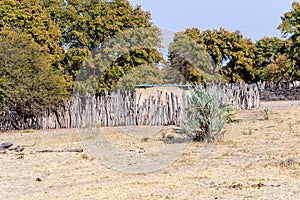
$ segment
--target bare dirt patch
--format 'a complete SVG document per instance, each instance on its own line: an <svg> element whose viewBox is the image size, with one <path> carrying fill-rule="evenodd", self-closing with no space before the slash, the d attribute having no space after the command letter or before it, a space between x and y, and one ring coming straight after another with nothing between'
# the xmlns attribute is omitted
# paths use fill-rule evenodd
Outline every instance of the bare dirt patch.
<svg viewBox="0 0 300 200"><path fill-rule="evenodd" d="M299 102L263 102L261 108L249 111L238 112L239 122L228 125L223 139L212 146L205 146L199 143L189 143L188 147L174 163L157 171L149 173L140 173L136 174L119 172L103 164L85 149L76 129L68 130L61 130L19 131L0 133L0 143L10 141L15 145L19 144L24 146L24 152L9 151L0 154L0 199L299 199L300 193L300 109ZM111 130L109 137L121 145L127 138L120 133L114 134ZM36 152L42 150L56 150L77 149L83 148L83 152ZM263 120L263 110L267 106L270 110L269 120ZM151 146L152 140L145 139L145 143ZM156 132L155 128L149 127L146 129Z"/></svg>

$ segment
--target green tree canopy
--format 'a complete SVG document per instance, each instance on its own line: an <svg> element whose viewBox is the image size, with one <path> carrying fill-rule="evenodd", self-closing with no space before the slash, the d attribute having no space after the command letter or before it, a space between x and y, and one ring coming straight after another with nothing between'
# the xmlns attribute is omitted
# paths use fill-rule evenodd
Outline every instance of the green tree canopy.
<svg viewBox="0 0 300 200"><path fill-rule="evenodd" d="M261 39L257 41L256 40L255 46L256 44L256 56L254 66L257 68L265 67L273 62L281 55L288 53L289 47L289 41L284 40L276 37L265 37Z"/></svg>
<svg viewBox="0 0 300 200"><path fill-rule="evenodd" d="M116 84L116 88L122 90L120 91L124 91L128 89L133 89L135 85L144 84L163 84L167 83L165 77L167 76L166 71L167 70L161 69L159 68L157 64L144 64L146 65L141 65L134 68L129 72L122 77Z"/></svg>
<svg viewBox="0 0 300 200"><path fill-rule="evenodd" d="M63 58L64 50L62 44L62 35L60 30L58 26L52 21L47 12L41 5L41 0L0 0L0 31L9 30L7 31L13 30L18 33L24 33L30 35L33 39L39 46L40 50L44 51L50 55L50 61L54 67L58 69L62 69L60 63Z"/></svg>
<svg viewBox="0 0 300 200"><path fill-rule="evenodd" d="M152 27L150 13L142 11L140 6L132 7L128 1L124 0L101 1L95 0L77 1L79 0L45 0L44 5L52 18L60 28L63 36L63 45L66 49L65 59L62 62L66 70L71 74L74 80L77 76L80 68L87 57L91 56L92 51L98 48L104 42L110 38L127 30ZM154 61L158 62L162 60L162 56L158 54L156 50L152 46L148 49L136 49L135 51L125 53L116 58L109 69L107 69L100 82L98 90L99 91L103 89L112 89L116 81L131 68L137 65L146 63L145 61L149 62ZM154 37L158 37L156 34Z"/></svg>
<svg viewBox="0 0 300 200"><path fill-rule="evenodd" d="M284 40L279 38L273 37L264 37L256 42L256 56L255 60L254 65L256 72L256 80L273 81L280 81L287 77L292 76L293 64L291 60L288 57L289 52L291 45L291 40Z"/></svg>
<svg viewBox="0 0 300 200"><path fill-rule="evenodd" d="M220 69L220 72L223 76L226 81L233 82L239 81L252 82L254 78L253 62L255 57L255 46L253 42L249 39L243 37L240 31L232 32L228 31L223 28L218 29L220 30L207 30L202 32L201 36L206 47L213 61L215 66Z"/></svg>
<svg viewBox="0 0 300 200"><path fill-rule="evenodd" d="M182 33L190 38L199 45L206 50L210 56L212 61L212 68L219 71L220 73L226 81L233 82L239 81L252 82L254 79L254 75L253 64L255 56L255 46L253 42L249 39L243 37L243 36L239 31L233 32L228 31L221 27L219 30L208 30L201 32L196 28L186 30Z"/></svg>
<svg viewBox="0 0 300 200"><path fill-rule="evenodd" d="M210 55L206 52L205 47L202 43L198 43L197 40L199 35L197 30L193 29L195 34L191 35L192 37L187 36L184 32L180 32L175 35L174 40L169 46L169 55L170 66L175 70L181 73L189 83L194 84L198 84L203 83L209 81L213 79L213 70L212 61Z"/></svg>
<svg viewBox="0 0 300 200"><path fill-rule="evenodd" d="M155 48L160 46L160 30L155 27L148 27L150 28L130 29L122 32L104 41L99 47L94 49L90 56L86 59L81 69L76 81L76 88L80 92L87 90L90 92L99 94L106 90L114 90L119 79L131 70L138 66L153 63L159 63L159 61L164 62L162 54L155 49ZM92 84L97 82L97 85Z"/></svg>
<svg viewBox="0 0 300 200"><path fill-rule="evenodd" d="M49 55L46 50L41 52L40 46L32 40L30 35L15 33L15 31L2 31L0 34L0 46L1 44L0 53L0 111L13 111L23 115L23 114L35 116L41 113L44 108L48 108L59 103L60 102L67 99L68 95L65 80L61 75L59 70L53 68L50 64L51 57Z"/></svg>
<svg viewBox="0 0 300 200"><path fill-rule="evenodd" d="M282 33L284 37L289 38L289 39L292 43L289 55L289 59L293 61L294 63L292 66L293 69L291 73L291 78L295 80L300 80L300 2L295 0L292 4L292 10L284 14L281 18L282 21L278 28Z"/></svg>
<svg viewBox="0 0 300 200"><path fill-rule="evenodd" d="M142 10L140 6L132 7L128 1L124 0L87 0L83 1L73 0L4 0L0 2L0 31L13 31L30 35L35 43L39 45L40 49L50 56L50 61L53 67L62 71L70 86L77 77L80 69L86 60L92 55L94 50L99 48L104 42L117 35L131 29L148 28L154 27L151 21L150 13ZM115 82L132 68L138 65L153 62L163 62L163 57L156 49L160 43L158 31L152 31L156 34L150 33L144 33L152 38L151 45L145 48L137 49L120 54L111 61L111 66L106 66L106 70L100 80L98 91L105 89L113 89ZM120 41L119 45L123 46L123 41Z"/></svg>
<svg viewBox="0 0 300 200"><path fill-rule="evenodd" d="M290 74L292 74L293 64L288 58L286 53L282 55L280 55L276 60L272 62L264 68L260 69L259 73L261 80L267 81L270 82L281 82L286 80L286 78L290 78L291 77Z"/></svg>

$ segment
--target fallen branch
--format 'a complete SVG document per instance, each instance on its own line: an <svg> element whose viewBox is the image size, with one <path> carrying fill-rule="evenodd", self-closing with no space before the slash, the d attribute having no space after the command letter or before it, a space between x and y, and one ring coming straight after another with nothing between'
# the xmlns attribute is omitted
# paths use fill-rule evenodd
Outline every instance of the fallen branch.
<svg viewBox="0 0 300 200"><path fill-rule="evenodd" d="M41 150L35 152L40 153L55 152L83 152L83 149L68 149L64 150Z"/></svg>

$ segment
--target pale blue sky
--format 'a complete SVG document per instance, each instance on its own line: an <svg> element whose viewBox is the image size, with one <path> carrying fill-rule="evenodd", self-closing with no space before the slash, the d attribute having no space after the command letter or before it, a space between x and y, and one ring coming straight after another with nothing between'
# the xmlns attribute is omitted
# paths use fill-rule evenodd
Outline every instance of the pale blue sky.
<svg viewBox="0 0 300 200"><path fill-rule="evenodd" d="M277 29L277 27L281 21L280 17L286 12L290 11L293 0L212 0L129 0L133 6L138 5L142 5L142 9L151 12L152 20L160 29L169 29L175 31L182 31L187 28L196 27L202 31L208 29L219 29L221 26L230 31L240 30L246 38L250 38L255 41L265 36L274 36L281 37L281 33Z"/></svg>

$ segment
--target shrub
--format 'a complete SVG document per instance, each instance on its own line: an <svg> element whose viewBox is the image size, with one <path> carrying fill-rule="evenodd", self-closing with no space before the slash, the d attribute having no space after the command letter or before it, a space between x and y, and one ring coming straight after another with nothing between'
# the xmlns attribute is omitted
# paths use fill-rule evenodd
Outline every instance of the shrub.
<svg viewBox="0 0 300 200"><path fill-rule="evenodd" d="M269 120L270 112L269 108L268 107L265 107L264 111L263 109L263 116L264 120Z"/></svg>
<svg viewBox="0 0 300 200"><path fill-rule="evenodd" d="M0 111L14 113L20 116L29 116L33 118L43 113L44 109L55 107L60 103L69 99L70 95L69 90L69 85L59 69L54 69L51 65L51 58L37 43L33 42L30 36L22 33L17 33L13 31L0 31ZM18 124L15 128L20 128Z"/></svg>
<svg viewBox="0 0 300 200"><path fill-rule="evenodd" d="M226 103L225 96L225 91L221 88L216 85L212 85L205 88L204 86L197 86L194 93L190 99L190 105L185 114L186 115L184 119L179 126L175 127L177 133L185 134L191 137L196 141L213 142L219 139L223 135L224 131L224 126L226 122L230 122L234 121L233 116L233 110L230 105Z"/></svg>

